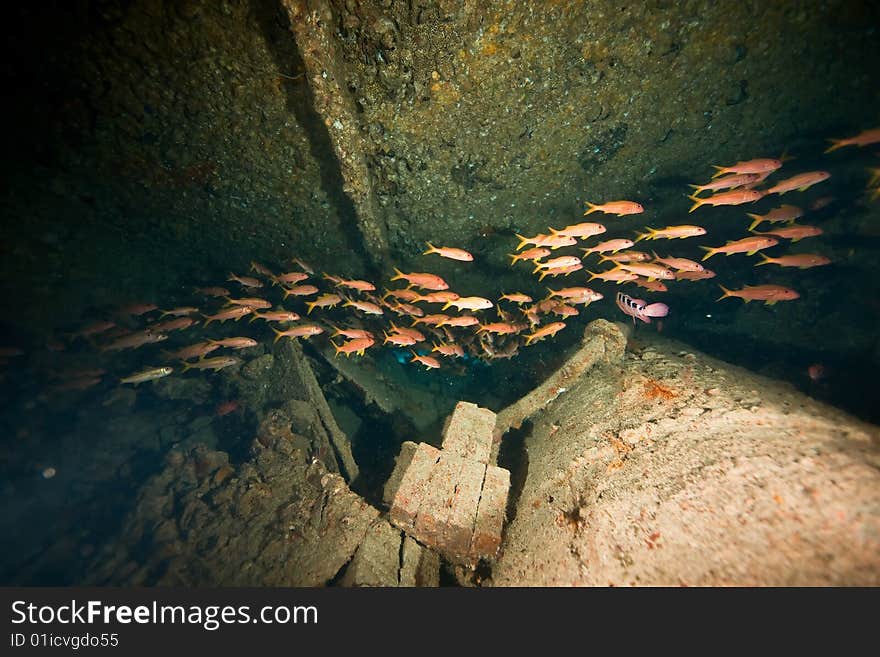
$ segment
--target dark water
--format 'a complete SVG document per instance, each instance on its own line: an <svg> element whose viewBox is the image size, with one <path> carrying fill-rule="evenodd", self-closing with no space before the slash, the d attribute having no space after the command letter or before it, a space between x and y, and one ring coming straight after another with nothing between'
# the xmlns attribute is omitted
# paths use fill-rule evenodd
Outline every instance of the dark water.
<svg viewBox="0 0 880 657"><path fill-rule="evenodd" d="M825 155L828 141L880 126L876 73L878 61L877 14L859 3L839 3L848 10L833 34L803 57L818 72L828 61L848 61L849 73L822 83L864 101L842 110L829 96L828 108L797 100L803 91L780 69L773 85L754 83L727 105L748 104L750 114L741 115L744 148L671 126L662 139L703 140L702 158L678 161L678 171L646 166L604 199L589 180L639 128L631 119L577 164L587 177L554 194L541 213L518 209L476 218L457 242L440 220L393 210L407 193L403 182L380 190L392 239L386 262L371 262L352 222L352 208L324 126L312 108L317 92L304 81L303 63L277 7L270 3L229 3L229 14L247 16L216 49L248 52L249 39L265 45L265 59L253 53L244 73L221 68L229 59L210 50L217 36L205 15L163 7L156 16L136 3L57 3L46 15L19 8L11 24L3 76L11 99L0 252L3 257L0 387L0 494L3 500L0 582L72 585L81 582L98 549L116 536L144 481L162 469L167 452L205 444L244 463L260 422L284 397L278 382L254 363L269 353L281 358L270 323L264 320L202 324L203 316L222 311L226 301L194 290L224 286L232 298L257 297L304 317L286 328L315 321L325 332L302 343L341 427L349 433L363 476L352 486L376 505L402 440L438 440L443 412L462 398L499 410L553 372L591 319L630 321L613 303L617 291L670 306L669 316L638 327L635 338L656 330L710 354L775 378L874 423L880 421L876 374L880 359L880 199L868 186L880 146L850 146ZM832 264L808 269L756 265L758 255L716 255L702 263L717 274L709 280L670 282L665 293L588 279L582 273L538 282L527 263L508 264L518 233L529 235L581 221L602 221L608 231L577 246L633 235L644 228L696 223L708 230L704 237L639 242L635 249L699 261L708 247L749 236L746 212L764 214L784 203L806 211L797 223L820 227L823 234L794 242L782 238L766 255L823 254ZM560 334L526 348L519 337L479 338L472 327L435 331L413 348L381 345L390 322L412 323L386 307L381 318L343 304L306 314L305 300L339 291L321 272L375 282L379 298L395 268L440 275L460 294L487 297L507 312L477 311L484 321L524 322L517 305L497 300L502 293L523 292L541 301L547 289L586 284L605 296L569 319ZM785 163L767 185L798 173L825 169L832 178L805 191L770 196L747 206L690 209L688 183L707 182L712 166L785 153ZM428 412L416 394L402 399L400 412L386 413L325 362L334 326L369 329L379 343L366 349L370 375L433 400ZM163 355L206 340L251 337L258 345L238 350L223 347L205 356L241 359L217 371L189 369ZM458 161L446 182L451 198L501 187L480 157ZM196 307L193 326L167 331L162 342L108 352L107 347L169 319L161 310ZM253 261L278 273L304 270L292 257L303 257L316 272L301 284L316 284L318 294L286 297L267 275L249 270ZM720 284L731 290L768 283L797 289L799 299L768 305L721 297ZM211 79L166 76L186 69L193 52L173 49L177 33L189 35L218 66ZM281 112L307 136L275 151L285 127L256 101L273 88L283 99ZM585 202L619 197L644 204L643 216L580 215ZM419 255L435 231L438 243L470 250L474 264ZM187 85L212 85L223 111L186 103ZM171 374L135 387L119 380L160 365L174 368ZM237 156L231 140L240 139L265 150L264 162ZM445 358L430 350L440 341L462 345L463 358ZM413 351L443 361L436 371L412 363ZM229 278L229 272L258 278L263 287L250 290ZM74 336L95 321L113 323L91 337ZM125 26L142 12L146 33L134 34ZM732 35L745 51L761 51L744 33ZM426 176L416 165L393 164L408 177ZM139 315L120 310L134 303L157 307ZM349 289L351 300L374 303L372 294ZM370 161L375 170L389 166L387 150ZM585 270L603 269L595 255L585 258ZM778 119L781 97L794 121ZM731 70L718 68L711 75L726 80ZM522 207L537 191L522 189ZM570 158L562 146L548 157ZM553 257L580 253L563 247ZM443 312L422 302L426 313Z"/></svg>

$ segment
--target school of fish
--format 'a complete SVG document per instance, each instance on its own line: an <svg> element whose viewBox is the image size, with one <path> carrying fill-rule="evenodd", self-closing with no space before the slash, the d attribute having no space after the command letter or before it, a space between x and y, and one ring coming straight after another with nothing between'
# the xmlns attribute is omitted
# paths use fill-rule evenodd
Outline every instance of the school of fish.
<svg viewBox="0 0 880 657"><path fill-rule="evenodd" d="M211 326L248 319L249 332L266 323L275 337L260 329L264 338L305 340L322 335L338 356L359 357L383 347L407 350L409 363L427 370L442 369L445 361L468 357L486 361L517 356L519 350L556 335L567 327L566 321L607 296L577 281L570 285L555 282L560 277L615 284L608 296L625 315L644 322L667 316L671 310L665 303L649 302L621 291L619 285L635 285L655 294L666 292L671 282L707 280L716 276L700 262L671 255L658 256L659 245L708 236L703 262L717 255L759 255L756 266L771 265L804 269L830 264L830 259L817 253L764 254L764 250L822 234L822 228L796 222L831 201L825 196L806 209L792 203L781 204L763 214L743 212L743 238L713 246L711 228L695 223L646 228L632 236L611 237L614 228L595 221L576 223L530 237L518 235L519 243L510 255L512 268L525 263L547 290L547 297L537 300L522 291L507 291L491 299L452 290L448 281L429 270L432 258L446 258L474 267L475 256L460 247L426 244L424 272L406 272L396 269L381 293L375 282L317 272L304 261L293 257L284 272L253 261L247 274L230 273L224 285L194 288L192 305L161 309L153 303L133 304L119 309L111 316L90 322L68 335L68 343L83 341L104 354L139 349L174 338L177 347L152 354L153 364L115 379L121 385L136 385L191 370L216 371L243 364L233 352L258 346L259 340L249 335L210 339L202 333ZM757 158L719 167L708 182L692 185L690 214L706 207L750 205L761 199L804 191L831 178L826 170L804 171L782 176L783 158ZM734 297L768 304L799 299L797 290L773 283L737 288L721 286L721 300ZM54 372L55 390L86 390L106 380L105 368L80 368ZM588 204L584 215L628 216L645 213L644 205L627 199ZM880 144L879 127L844 139L832 139L826 154L847 147L863 147ZM880 197L880 169L870 168L867 191L872 201ZM25 352L14 347L0 347L0 366ZM651 252L633 249L641 241L651 241ZM50 348L63 351L67 345L54 340ZM200 336L187 340L184 336L200 327Z"/></svg>

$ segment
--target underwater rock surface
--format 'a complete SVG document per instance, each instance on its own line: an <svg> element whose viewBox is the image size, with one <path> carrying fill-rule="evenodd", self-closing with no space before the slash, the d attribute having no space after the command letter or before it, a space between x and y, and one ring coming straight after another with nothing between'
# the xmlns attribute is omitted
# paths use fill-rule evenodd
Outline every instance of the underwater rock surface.
<svg viewBox="0 0 880 657"><path fill-rule="evenodd" d="M878 585L880 575L880 430L809 398L788 386L700 354L680 343L649 334L629 339L625 356L594 368L532 417L531 431L524 443L529 469L492 578L494 585Z"/></svg>

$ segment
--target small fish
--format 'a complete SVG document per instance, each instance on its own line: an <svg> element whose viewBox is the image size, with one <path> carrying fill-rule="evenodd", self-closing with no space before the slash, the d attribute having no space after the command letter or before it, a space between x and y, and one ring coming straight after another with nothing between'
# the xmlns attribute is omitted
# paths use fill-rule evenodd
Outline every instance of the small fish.
<svg viewBox="0 0 880 657"><path fill-rule="evenodd" d="M810 206L810 210L814 211L818 211L823 209L827 207L833 203L836 199L832 196L823 196L813 201Z"/></svg>
<svg viewBox="0 0 880 657"><path fill-rule="evenodd" d="M451 306L456 308L458 310L462 310L462 309L474 311L492 308L494 304L488 299L475 296L470 297L461 297L457 299L448 301L442 308L442 310L446 310Z"/></svg>
<svg viewBox="0 0 880 657"><path fill-rule="evenodd" d="M261 275L267 276L269 279L274 278L274 273L266 267L261 264L251 260L250 266L250 270Z"/></svg>
<svg viewBox="0 0 880 657"><path fill-rule="evenodd" d="M168 315L175 317L181 317L198 314L200 311L200 309L195 307L178 307L165 311L161 311L160 317L164 317Z"/></svg>
<svg viewBox="0 0 880 657"><path fill-rule="evenodd" d="M352 299L346 299L346 300L342 307L352 307L366 314L373 315L383 315L384 313L381 307L375 303L371 302Z"/></svg>
<svg viewBox="0 0 880 657"><path fill-rule="evenodd" d="M637 251L627 251L610 255L600 255L600 263L610 261L615 263L628 262L644 262L648 261L652 258L648 253Z"/></svg>
<svg viewBox="0 0 880 657"><path fill-rule="evenodd" d="M803 269L830 264L831 260L825 256L814 254L802 254L781 256L776 258L769 257L763 254L759 254L762 260L754 266L769 264L776 264L785 267L795 267Z"/></svg>
<svg viewBox="0 0 880 657"><path fill-rule="evenodd" d="M319 292L317 287L313 285L298 285L290 288L285 287L283 292L285 300L289 296L310 296Z"/></svg>
<svg viewBox="0 0 880 657"><path fill-rule="evenodd" d="M375 341L372 337L362 337L349 340L345 342L341 345L337 345L331 341L331 343L335 349L335 356L338 356L340 353L348 357L352 354L363 356L366 349L374 345Z"/></svg>
<svg viewBox="0 0 880 657"><path fill-rule="evenodd" d="M746 215L754 220L748 230L752 231L760 224L764 222L775 223L787 222L791 223L803 216L804 212L801 208L791 205L783 205L772 210L765 215L761 215L750 213Z"/></svg>
<svg viewBox="0 0 880 657"><path fill-rule="evenodd" d="M560 302L551 308L550 313L557 315L561 317L569 317L576 316L580 313L574 306L570 305Z"/></svg>
<svg viewBox="0 0 880 657"><path fill-rule="evenodd" d="M233 273L230 273L227 279L229 281L234 281L239 283L243 286L247 288L259 288L263 287L263 283L257 279L252 277L243 276L239 276Z"/></svg>
<svg viewBox="0 0 880 657"><path fill-rule="evenodd" d="M815 383L825 378L825 367L820 363L815 363L810 365L807 369L807 374L811 381Z"/></svg>
<svg viewBox="0 0 880 657"><path fill-rule="evenodd" d="M351 339L373 339L372 333L363 329L342 328L331 325L331 328L333 328L334 332L330 337L335 337L342 336Z"/></svg>
<svg viewBox="0 0 880 657"><path fill-rule="evenodd" d="M214 315L202 315L206 320L203 326L207 326L213 321L219 321L222 323L229 319L239 320L244 316L252 313L253 309L248 306L233 306L221 310Z"/></svg>
<svg viewBox="0 0 880 657"><path fill-rule="evenodd" d="M536 261L551 254L551 249L540 247L535 247L518 254L507 254L511 259L511 265L512 265L521 260L527 260Z"/></svg>
<svg viewBox="0 0 880 657"><path fill-rule="evenodd" d="M410 362L417 362L423 365L428 369L437 369L441 367L440 362L436 359L430 356L424 355L426 356L419 355L417 352L413 351L413 357Z"/></svg>
<svg viewBox="0 0 880 657"><path fill-rule="evenodd" d="M617 268L646 278L650 280L657 279L674 280L675 276L671 270L659 264L653 263L618 263Z"/></svg>
<svg viewBox="0 0 880 657"><path fill-rule="evenodd" d="M303 281L309 278L308 274L301 272L290 272L288 273L283 273L272 277L273 283L277 285L286 286L294 286Z"/></svg>
<svg viewBox="0 0 880 657"><path fill-rule="evenodd" d="M499 335L504 335L516 333L522 330L525 327L505 322L493 322L495 323L480 324L477 333L487 332Z"/></svg>
<svg viewBox="0 0 880 657"><path fill-rule="evenodd" d="M702 271L678 271L675 276L677 280L702 280L715 277L717 275L713 271L706 269Z"/></svg>
<svg viewBox="0 0 880 657"><path fill-rule="evenodd" d="M385 339L383 343L386 344L390 343L396 346L403 346L401 347L411 346L417 343L418 341L410 335L394 332L390 333L384 332Z"/></svg>
<svg viewBox="0 0 880 657"><path fill-rule="evenodd" d="M436 292L432 292L425 295L417 295L413 302L440 303L445 303L459 299L461 297L457 293L450 291L438 291Z"/></svg>
<svg viewBox="0 0 880 657"><path fill-rule="evenodd" d="M104 352L122 350L133 348L166 340L168 336L167 334L155 333L148 329L122 337L106 345L102 346L100 350Z"/></svg>
<svg viewBox="0 0 880 657"><path fill-rule="evenodd" d="M652 240L661 239L682 239L695 236L705 235L706 231L704 227L692 225L680 225L676 226L668 226L662 229L653 229L649 227L644 228L648 232L642 233L637 233L637 237L636 242L646 239Z"/></svg>
<svg viewBox="0 0 880 657"><path fill-rule="evenodd" d="M534 274L543 269L554 269L567 267L582 264L580 259L576 256L562 256L560 257L554 258L543 263L536 263L535 269L533 271Z"/></svg>
<svg viewBox="0 0 880 657"><path fill-rule="evenodd" d="M406 335L412 338L417 342L425 341L425 336L419 331L413 328L409 327L398 327L392 322L391 321L391 325L392 331L399 334Z"/></svg>
<svg viewBox="0 0 880 657"><path fill-rule="evenodd" d="M554 234L540 234L532 238L525 237L517 233L516 236L520 242L516 249L518 251L530 244L536 247L547 247L552 250L559 248L576 244L577 242L576 237Z"/></svg>
<svg viewBox="0 0 880 657"><path fill-rule="evenodd" d="M685 258L669 257L661 258L655 253L653 253L654 258L654 262L660 263L679 271L695 271L697 272L705 270L703 266L697 262Z"/></svg>
<svg viewBox="0 0 880 657"><path fill-rule="evenodd" d="M588 215L594 212L602 212L608 214L613 214L620 216L635 214L639 214L644 212L643 206L638 203L626 200L609 202L602 204L594 204L587 201L588 210L584 212L584 216Z"/></svg>
<svg viewBox="0 0 880 657"><path fill-rule="evenodd" d="M293 257L290 262L292 262L300 267L304 271L313 276L315 272L313 268L305 262L297 257Z"/></svg>
<svg viewBox="0 0 880 657"><path fill-rule="evenodd" d="M531 334L524 336L526 346L529 346L532 342L541 340L549 336L553 336L566 327L566 323L559 321L561 322L554 322L546 325L538 329Z"/></svg>
<svg viewBox="0 0 880 657"><path fill-rule="evenodd" d="M435 343L433 345L432 352L437 352L444 356L451 357L457 357L459 358L464 357L464 353L463 349L460 345L453 343Z"/></svg>
<svg viewBox="0 0 880 657"><path fill-rule="evenodd" d="M737 253L746 253L752 256L760 250L774 246L779 243L777 239L770 237L765 237L757 236L755 237L749 237L734 241L729 241L726 245L718 247L709 247L701 246L699 247L707 252L702 259L704 261L716 254L721 253L727 256Z"/></svg>
<svg viewBox="0 0 880 657"><path fill-rule="evenodd" d="M220 403L216 406L214 412L217 417L223 417L232 413L240 410L241 406L238 400L229 400Z"/></svg>
<svg viewBox="0 0 880 657"><path fill-rule="evenodd" d="M203 342L184 347L175 352L162 351L165 360L188 360L194 358L200 358L205 356L215 350L220 348L220 344L215 344L211 342Z"/></svg>
<svg viewBox="0 0 880 657"><path fill-rule="evenodd" d="M479 324L479 320L475 316L467 315L461 315L463 316L448 317L437 326L442 326L465 327L477 325Z"/></svg>
<svg viewBox="0 0 880 657"><path fill-rule="evenodd" d="M668 292L668 287L662 282L663 281L639 278L631 282L638 286L653 292Z"/></svg>
<svg viewBox="0 0 880 657"><path fill-rule="evenodd" d="M124 378L120 378L120 383L137 385L141 383L158 379L169 375L173 372L173 368L165 366L166 367L150 368Z"/></svg>
<svg viewBox="0 0 880 657"><path fill-rule="evenodd" d="M251 308L254 310L272 308L272 303L266 300L258 298L248 298L234 299L226 297L227 305L246 306Z"/></svg>
<svg viewBox="0 0 880 657"><path fill-rule="evenodd" d="M579 260L578 262L570 265L550 268L543 271L539 277L539 281L543 281L546 276L556 277L562 275L568 275L576 271L578 271L584 268L582 263Z"/></svg>
<svg viewBox="0 0 880 657"><path fill-rule="evenodd" d="M422 255L436 254L442 257L459 261L468 262L475 260L472 254L462 249L447 247L436 247L428 241L427 243L428 249Z"/></svg>
<svg viewBox="0 0 880 657"><path fill-rule="evenodd" d="M717 178L706 184L702 185L688 185L695 190L694 195L698 195L704 191L717 191L739 187L753 183L759 182L760 175L755 173L732 174L721 178Z"/></svg>
<svg viewBox="0 0 880 657"><path fill-rule="evenodd" d="M431 326L441 326L447 321L451 319L448 315L440 314L433 314L425 316L413 319L413 326L422 323Z"/></svg>
<svg viewBox="0 0 880 657"><path fill-rule="evenodd" d="M690 200L694 201L694 205L690 208L689 213L694 211L703 205L722 206L739 205L746 203L754 202L761 199L764 195L761 191L746 189L735 189L729 191L723 192L706 197L699 197L695 195L687 196Z"/></svg>
<svg viewBox="0 0 880 657"><path fill-rule="evenodd" d="M606 232L606 227L598 223L580 223L578 224L570 225L558 230L551 228L550 229L552 235L560 235L565 237L569 237L585 239L597 235L601 234Z"/></svg>
<svg viewBox="0 0 880 657"><path fill-rule="evenodd" d="M530 303L533 301L532 297L522 293L515 293L503 294L498 300L506 300L517 304Z"/></svg>
<svg viewBox="0 0 880 657"><path fill-rule="evenodd" d="M230 356L220 356L222 357L202 358L194 362L182 362L184 367L182 371L185 372L191 369L210 369L214 371L218 371L224 368L241 364L241 359Z"/></svg>
<svg viewBox="0 0 880 657"><path fill-rule="evenodd" d="M296 338L307 338L324 332L320 326L313 324L304 324L281 331L271 328L276 335L274 342L276 342L283 337Z"/></svg>
<svg viewBox="0 0 880 657"><path fill-rule="evenodd" d="M771 235L786 239L791 239L793 243L808 237L818 236L824 233L820 227L804 225L793 225L763 232L755 231L751 231L756 235Z"/></svg>
<svg viewBox="0 0 880 657"><path fill-rule="evenodd" d="M336 282L336 286L361 291L374 291L376 288L374 284L364 280L356 280L338 279Z"/></svg>
<svg viewBox="0 0 880 657"><path fill-rule="evenodd" d="M826 149L825 153L831 152L843 147L853 145L861 147L877 143L880 143L880 127L874 129L866 130L852 137L841 139L827 139L833 144Z"/></svg>
<svg viewBox="0 0 880 657"><path fill-rule="evenodd" d="M783 180L766 190L764 194L777 194L781 195L794 190L803 191L816 184L824 181L830 178L831 174L826 171L813 171L799 174L787 179Z"/></svg>
<svg viewBox="0 0 880 657"><path fill-rule="evenodd" d="M758 300L765 301L765 305L772 305L779 301L793 300L799 298L799 293L792 289L777 285L760 285L756 286L747 286L740 290L729 290L723 286L719 286L724 293L717 301L730 297L737 297L742 299L747 303L752 300Z"/></svg>
<svg viewBox="0 0 880 657"><path fill-rule="evenodd" d="M230 295L230 291L228 289L221 287L198 287L194 288L195 293L201 294L205 296L216 297L225 297Z"/></svg>
<svg viewBox="0 0 880 657"><path fill-rule="evenodd" d="M253 312L250 322L254 321L257 319L262 319L267 321L286 322L296 321L300 319L300 315L291 311L277 310L279 311L269 311L262 313Z"/></svg>
<svg viewBox="0 0 880 657"><path fill-rule="evenodd" d="M385 293L382 298L384 300L389 297L395 298L407 302L415 302L420 296L419 292L410 288L406 288L390 290L386 288Z"/></svg>
<svg viewBox="0 0 880 657"><path fill-rule="evenodd" d="M134 304L123 307L118 310L118 314L130 316L140 316L158 309L155 304L147 303L140 303L138 304Z"/></svg>
<svg viewBox="0 0 880 657"><path fill-rule="evenodd" d="M340 295L329 293L325 293L318 297L315 301L306 303L307 311L308 316L314 308L331 308L336 306L343 300Z"/></svg>
<svg viewBox="0 0 880 657"><path fill-rule="evenodd" d="M394 267L395 276L390 279L391 281L400 280L405 280L411 285L421 288L431 290L448 290L449 286L442 278L434 274L426 273L404 273Z"/></svg>
<svg viewBox="0 0 880 657"><path fill-rule="evenodd" d="M195 320L189 317L178 317L164 321L153 323L148 326L149 329L156 332L163 332L176 330L180 330L188 328L194 324Z"/></svg>
<svg viewBox="0 0 880 657"><path fill-rule="evenodd" d="M612 239L600 243L594 247L585 249L581 249L585 256L596 253L599 254L603 254L608 252L615 253L621 250L634 246L634 241L627 239Z"/></svg>
<svg viewBox="0 0 880 657"><path fill-rule="evenodd" d="M564 289L555 290L548 288L549 295L548 299L556 297L564 299L589 299L589 301L598 301L604 297L600 294L587 287L569 287Z"/></svg>
<svg viewBox="0 0 880 657"><path fill-rule="evenodd" d="M257 346L257 341L248 337L230 337L217 340L209 340L209 343L228 348L239 349L248 348Z"/></svg>
<svg viewBox="0 0 880 657"><path fill-rule="evenodd" d="M611 270L596 273L588 270L586 271L592 276L587 280L599 279L608 282L615 282L618 284L629 281L632 281L638 278L637 274L617 268L617 267Z"/></svg>
<svg viewBox="0 0 880 657"><path fill-rule="evenodd" d="M420 308L411 304L401 302L387 303L386 301L386 307L399 315L407 315L415 317L422 317L425 315L424 311Z"/></svg>
<svg viewBox="0 0 880 657"><path fill-rule="evenodd" d="M647 304L643 299L635 299L625 294L618 292L616 296L616 303L620 310L633 318L633 322L638 319L645 323L650 323L650 318L661 318L667 316L669 312L669 308L666 304L660 303Z"/></svg>
<svg viewBox="0 0 880 657"><path fill-rule="evenodd" d="M778 170L782 165L781 159L769 158L760 158L747 161L741 161L729 167L713 166L717 171L713 176L713 179L726 174L760 174L769 173Z"/></svg>

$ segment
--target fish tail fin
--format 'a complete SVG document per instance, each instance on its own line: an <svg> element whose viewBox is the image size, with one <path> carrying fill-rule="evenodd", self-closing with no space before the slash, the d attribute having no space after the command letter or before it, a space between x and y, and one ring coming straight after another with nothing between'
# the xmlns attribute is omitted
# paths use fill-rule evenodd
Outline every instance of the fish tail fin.
<svg viewBox="0 0 880 657"><path fill-rule="evenodd" d="M430 242L426 242L428 248L429 249L424 252L423 251L423 255L434 254L432 253L437 253L437 250L435 246Z"/></svg>
<svg viewBox="0 0 880 657"><path fill-rule="evenodd" d="M334 358L338 356L340 352L342 347L341 346L337 346L336 343L331 340L330 339L330 344L334 347L335 351Z"/></svg>
<svg viewBox="0 0 880 657"><path fill-rule="evenodd" d="M183 360L180 361L183 366L182 373L184 373L193 367L194 364L189 363Z"/></svg>
<svg viewBox="0 0 880 657"><path fill-rule="evenodd" d="M587 280L592 280L598 277L600 275L589 270L586 270L587 273L590 274L590 278Z"/></svg>
<svg viewBox="0 0 880 657"><path fill-rule="evenodd" d="M252 316L248 323L252 323L257 319L262 317L263 316L258 313L254 312L253 311Z"/></svg>
<svg viewBox="0 0 880 657"><path fill-rule="evenodd" d="M598 211L599 205L588 202L585 202L588 207L588 210L583 213L583 216L586 216L594 212Z"/></svg>
<svg viewBox="0 0 880 657"><path fill-rule="evenodd" d="M400 280L405 279L404 273L397 268L395 267L394 266L395 276L390 279L392 281Z"/></svg>
<svg viewBox="0 0 880 657"><path fill-rule="evenodd" d="M203 325L203 326L207 327L213 320L214 322L214 318L208 315L202 314L202 317L206 318L206 320Z"/></svg>
<svg viewBox="0 0 880 657"><path fill-rule="evenodd" d="M539 262L534 269L533 272L533 274L535 274L542 269L542 266Z"/></svg>
<svg viewBox="0 0 880 657"><path fill-rule="evenodd" d="M694 205L690 208L689 213L691 213L706 202L706 199L702 199L694 195L689 195L686 197L693 201L694 201Z"/></svg>
<svg viewBox="0 0 880 657"><path fill-rule="evenodd" d="M763 222L764 218L760 215L753 213L747 213L747 216L753 219L752 223L747 230L753 231L759 224Z"/></svg>
<svg viewBox="0 0 880 657"><path fill-rule="evenodd" d="M717 299L717 301L733 296L731 290L727 289L723 285L719 285L719 286L724 293L722 296Z"/></svg>
<svg viewBox="0 0 880 657"><path fill-rule="evenodd" d="M525 346L529 346L534 339L535 335L527 335L529 336L525 336Z"/></svg>
<svg viewBox="0 0 880 657"><path fill-rule="evenodd" d="M513 265L520 259L518 254L508 254L508 255L511 259L511 265Z"/></svg>
<svg viewBox="0 0 880 657"><path fill-rule="evenodd" d="M688 186L696 191L694 193L695 196L701 193L705 188L704 186L689 184Z"/></svg>
<svg viewBox="0 0 880 657"><path fill-rule="evenodd" d="M310 314L316 305L316 302L306 302L307 311L307 315L311 315Z"/></svg>
<svg viewBox="0 0 880 657"><path fill-rule="evenodd" d="M611 261L614 259L609 256L603 255L605 254L600 254L600 257L599 264L609 261Z"/></svg>
<svg viewBox="0 0 880 657"><path fill-rule="evenodd" d="M838 149L846 145L845 139L828 139L827 141L831 142L832 145L827 148L824 152L829 153Z"/></svg>
<svg viewBox="0 0 880 657"><path fill-rule="evenodd" d="M444 311L449 308L452 304L452 302L450 301L446 303L445 303L441 310L445 310Z"/></svg>
<svg viewBox="0 0 880 657"><path fill-rule="evenodd" d="M717 249L711 247L699 246L699 248L704 250L707 252L700 261L705 261L717 253Z"/></svg>
<svg viewBox="0 0 880 657"><path fill-rule="evenodd" d="M651 253L655 261L659 259L659 257L656 253L655 251L651 250Z"/></svg>
<svg viewBox="0 0 880 657"><path fill-rule="evenodd" d="M646 232L642 233L636 232L637 237L635 243L645 239L651 239L656 232L655 230L649 227L645 227Z"/></svg>
<svg viewBox="0 0 880 657"><path fill-rule="evenodd" d="M714 165L711 166L716 169L716 171L712 178L713 179L728 172L726 168L720 166Z"/></svg>
<svg viewBox="0 0 880 657"><path fill-rule="evenodd" d="M273 343L277 343L283 336L283 332L279 330L272 327L272 331L276 334L275 340L274 338Z"/></svg>
<svg viewBox="0 0 880 657"><path fill-rule="evenodd" d="M762 253L758 254L762 259L762 260L754 265L754 266L758 266L767 264L771 264L774 260Z"/></svg>
<svg viewBox="0 0 880 657"><path fill-rule="evenodd" d="M517 233L515 233L516 236L520 241L517 247L516 246L516 251L520 250L529 243L529 239Z"/></svg>

